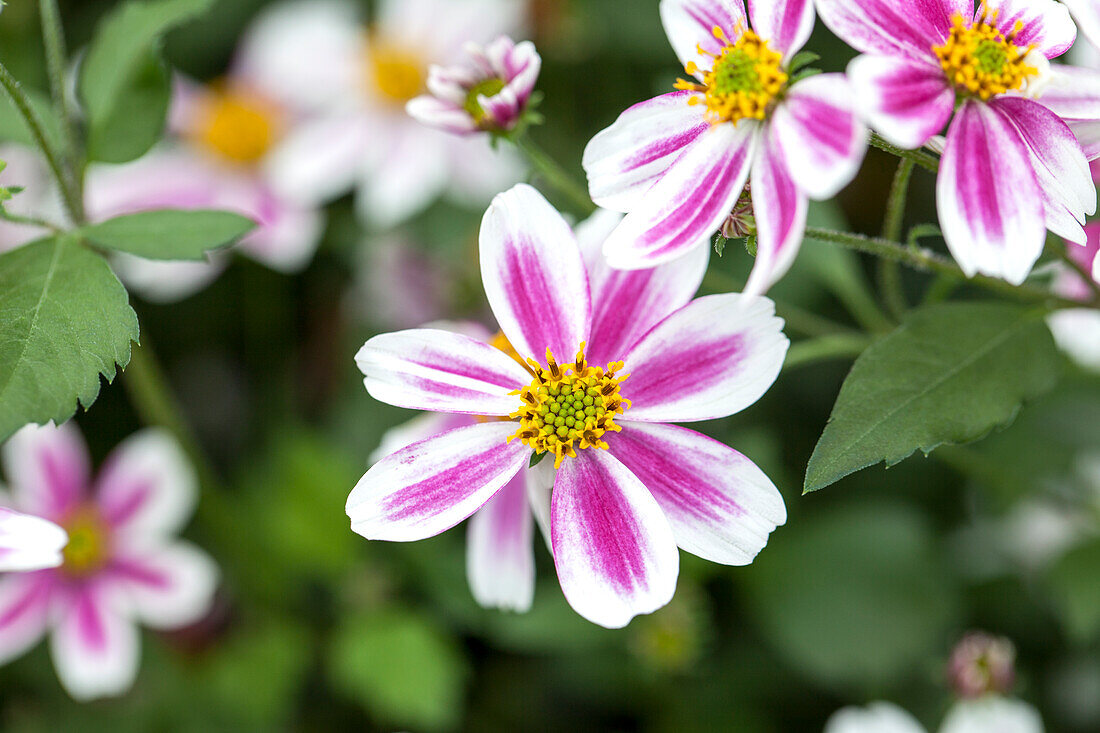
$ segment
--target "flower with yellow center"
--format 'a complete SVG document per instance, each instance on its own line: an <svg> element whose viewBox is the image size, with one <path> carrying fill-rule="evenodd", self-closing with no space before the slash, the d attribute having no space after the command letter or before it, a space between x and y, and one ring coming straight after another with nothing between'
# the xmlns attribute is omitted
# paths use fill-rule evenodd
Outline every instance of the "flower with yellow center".
<svg viewBox="0 0 1100 733"><path fill-rule="evenodd" d="M1031 78L1038 75L1039 70L1028 63L1028 55L1034 49L1015 45L1014 40L1023 29L1023 22L1018 22L1006 36L995 24L997 13L989 15L982 15L969 25L959 14L954 16L949 35L944 44L932 48L950 81L963 96L977 97L985 101L1010 91L1024 89Z"/></svg>
<svg viewBox="0 0 1100 733"><path fill-rule="evenodd" d="M427 77L427 65L421 55L415 51L372 35L370 39L368 55L368 70L370 79L383 99L397 106L402 106L423 91Z"/></svg>
<svg viewBox="0 0 1100 733"><path fill-rule="evenodd" d="M776 99L782 92L789 78L782 66L782 54L770 48L768 42L749 29L739 34L736 41L730 42L722 29L716 26L712 30L714 37L725 45L716 56L699 45L698 54L714 58L711 70L703 72L703 84L680 80L675 85L677 89L702 92L704 97L693 96L688 104L696 105L702 103L706 105L706 116L712 123L731 122L735 124L744 118L762 120L766 118ZM688 74L697 75L700 69L693 60L684 67Z"/></svg>
<svg viewBox="0 0 1100 733"><path fill-rule="evenodd" d="M509 440L518 439L532 448L536 454L554 453L556 469L566 456L576 457L576 449L600 448L606 450L609 446L601 437L608 431L618 432L622 429L614 422L615 415L623 413L631 404L619 395L620 385L629 375L615 376L624 366L622 362L611 363L605 368L590 366L585 358L583 342L572 364L561 367L548 347L546 355L548 367L544 368L534 360L527 361L535 375L530 385L518 391L522 401L521 407L509 417L520 421L520 427Z"/></svg>
<svg viewBox="0 0 1100 733"><path fill-rule="evenodd" d="M276 106L261 96L247 91L222 88L216 85L207 99L201 103L198 117L193 127L192 136L200 145L235 163L244 164L254 164L263 158L275 143L281 131L280 114Z"/></svg>
<svg viewBox="0 0 1100 733"><path fill-rule="evenodd" d="M109 556L109 541L108 532L97 511L91 507L84 507L77 510L65 525L70 540L63 550L63 563L61 567L62 572L72 577L83 577L95 574L103 568Z"/></svg>

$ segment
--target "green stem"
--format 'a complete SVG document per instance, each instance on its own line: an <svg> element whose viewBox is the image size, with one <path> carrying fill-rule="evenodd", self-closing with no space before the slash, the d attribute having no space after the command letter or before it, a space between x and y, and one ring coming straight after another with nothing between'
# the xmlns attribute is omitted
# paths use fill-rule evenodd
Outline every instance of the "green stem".
<svg viewBox="0 0 1100 733"><path fill-rule="evenodd" d="M910 186L915 163L912 159L902 158L899 163L888 198L883 227L883 238L889 241L900 241ZM895 318L900 318L908 308L903 289L899 264L895 260L882 259L879 263L879 282L882 295L887 307Z"/></svg>
<svg viewBox="0 0 1100 733"><path fill-rule="evenodd" d="M62 156L71 189L75 192L74 203L77 207L76 218L78 223L83 220L82 185L79 174L78 155L78 142L79 138L76 112L66 91L66 62L65 39L56 0L40 0L39 6L51 93L57 116L62 121L63 139Z"/></svg>
<svg viewBox="0 0 1100 733"><path fill-rule="evenodd" d="M807 228L806 237L817 240L841 245L854 250L893 260L912 268L955 277L987 290L1030 303L1041 303L1063 308L1100 307L1100 297L1087 301L1079 302L1058 296L1044 289L1026 285L1016 286L999 279L978 275L968 279L959 266L951 260L928 250L919 248L909 248L899 243L852 233L840 232L817 228Z"/></svg>
<svg viewBox="0 0 1100 733"><path fill-rule="evenodd" d="M546 181L569 199L579 213L587 216L596 210L586 188L581 184L555 160L538 146L526 135L522 135L512 140L518 149L523 152L532 166Z"/></svg>
<svg viewBox="0 0 1100 733"><path fill-rule="evenodd" d="M42 150L48 165L61 191L67 214L73 222L79 222L81 218L80 213L82 209L79 199L70 185L60 158L57 152L47 139L41 121L19 83L10 73L4 65L0 62L0 82L20 113L39 148Z"/></svg>
<svg viewBox="0 0 1100 733"><path fill-rule="evenodd" d="M872 342L871 338L860 334L832 334L792 344L788 352L783 367L784 371L827 360L852 359L859 356Z"/></svg>
<svg viewBox="0 0 1100 733"><path fill-rule="evenodd" d="M776 315L785 320L787 330L807 336L814 337L842 334L847 335L860 335L853 329L805 309L782 302L776 302ZM703 289L713 292L742 292L745 281L714 270L709 270L704 277Z"/></svg>
<svg viewBox="0 0 1100 733"><path fill-rule="evenodd" d="M910 150L899 147L888 142L877 133L871 133L870 144L874 147L901 158L913 161L917 165L933 173L937 173L939 169L939 162L937 158L921 150Z"/></svg>
<svg viewBox="0 0 1100 733"><path fill-rule="evenodd" d="M133 346L130 361L124 371L123 382L140 417L146 424L159 426L170 432L188 456L196 470L202 485L208 487L218 486L217 474L185 419L181 408L174 396L163 370L146 336L142 344Z"/></svg>
<svg viewBox="0 0 1100 733"><path fill-rule="evenodd" d="M0 208L0 219L19 225L33 226L47 229L55 234L59 234L64 231L61 227L44 219L32 216L25 216L12 213L4 209Z"/></svg>

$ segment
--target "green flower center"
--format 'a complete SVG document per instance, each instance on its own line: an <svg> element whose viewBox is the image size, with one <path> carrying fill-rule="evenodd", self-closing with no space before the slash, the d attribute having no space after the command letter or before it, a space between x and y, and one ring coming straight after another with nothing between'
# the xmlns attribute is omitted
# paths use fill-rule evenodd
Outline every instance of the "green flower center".
<svg viewBox="0 0 1100 733"><path fill-rule="evenodd" d="M464 104L464 108L479 125L485 120L486 115L477 98L482 95L491 98L504 89L506 85L501 78L490 78L477 83L468 92Z"/></svg>

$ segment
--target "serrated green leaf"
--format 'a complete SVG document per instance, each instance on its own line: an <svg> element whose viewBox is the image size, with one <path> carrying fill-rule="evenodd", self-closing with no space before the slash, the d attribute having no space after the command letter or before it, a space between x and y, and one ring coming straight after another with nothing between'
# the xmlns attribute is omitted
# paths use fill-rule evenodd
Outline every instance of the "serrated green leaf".
<svg viewBox="0 0 1100 733"><path fill-rule="evenodd" d="M212 5L213 0L158 0L154 2L127 2L111 12L100 25L81 68L78 90L87 114L89 158L121 163L143 154L159 135L164 123L163 113L167 105L168 78L158 54L159 38L171 28L198 16Z"/></svg>
<svg viewBox="0 0 1100 733"><path fill-rule="evenodd" d="M116 364L123 366L129 362L131 341L138 339L138 322L125 290L103 258L62 236L37 241L0 256L0 442L27 423L63 422L75 412L78 400L86 409L98 396L101 375L111 381L116 373Z"/></svg>
<svg viewBox="0 0 1100 733"><path fill-rule="evenodd" d="M902 326L867 349L857 360L840 392L829 422L808 464L804 488L807 493L824 487L858 470L882 461L892 466L919 449L927 454L943 443L968 443L1012 422L1023 401L1047 392L1056 382L1060 363L1054 342L1039 313L1013 305L956 303L932 306L912 312Z"/></svg>
<svg viewBox="0 0 1100 733"><path fill-rule="evenodd" d="M356 618L345 623L335 634L328 658L330 674L335 685L345 693L357 700L377 718L398 728L433 730L454 728L461 719L463 695L468 666L457 644L427 619L409 611L387 610Z"/></svg>
<svg viewBox="0 0 1100 733"><path fill-rule="evenodd" d="M172 210L166 209L126 215L85 227L81 232L86 239L102 247L125 252L149 259L172 260L203 260L205 252L232 244L255 227L255 223L245 217L229 212L209 210Z"/></svg>

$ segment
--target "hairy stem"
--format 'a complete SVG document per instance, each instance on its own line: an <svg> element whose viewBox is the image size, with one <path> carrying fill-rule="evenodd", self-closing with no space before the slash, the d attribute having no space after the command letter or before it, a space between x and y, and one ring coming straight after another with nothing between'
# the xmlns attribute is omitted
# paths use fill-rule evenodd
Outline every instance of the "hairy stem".
<svg viewBox="0 0 1100 733"><path fill-rule="evenodd" d="M72 201L76 208L74 219L80 224L83 220L82 185L79 162L79 138L76 112L66 91L66 60L65 41L56 0L40 0L39 6L51 93L57 116L62 123L63 137L61 155L70 190L74 193Z"/></svg>
<svg viewBox="0 0 1100 733"><path fill-rule="evenodd" d="M537 145L526 135L522 135L512 140L517 148L523 152L534 169L552 186L569 199L576 208L577 212L587 216L596 210L586 188L582 185L554 159Z"/></svg>
<svg viewBox="0 0 1100 733"><path fill-rule="evenodd" d="M923 248L910 248L897 242L856 234L816 228L807 228L806 237L847 247L854 250L893 260L916 269L951 276L987 290L1019 300L1032 303L1042 303L1057 307L1068 308L1091 307L1100 309L1100 296L1090 301L1079 302L1058 296L1044 289L1026 285L1015 286L1005 281L981 275L967 278L959 266L951 260Z"/></svg>
<svg viewBox="0 0 1100 733"><path fill-rule="evenodd" d="M49 167L61 191L67 214L73 222L80 222L82 207L77 194L70 184L60 157L46 136L41 121L19 83L11 74L4 65L0 63L0 84L12 100L32 135L36 144L42 151Z"/></svg>
<svg viewBox="0 0 1100 733"><path fill-rule="evenodd" d="M899 162L887 203L883 227L883 238L889 241L899 241L901 237L909 190L915 163L912 159L904 158ZM908 308L903 289L899 264L895 260L883 259L879 261L878 278L882 295L887 307L895 318L900 318Z"/></svg>
<svg viewBox="0 0 1100 733"><path fill-rule="evenodd" d="M910 150L899 147L888 142L877 133L871 133L870 144L874 147L901 158L913 161L917 165L933 173L937 173L939 169L939 162L937 158L921 150Z"/></svg>

